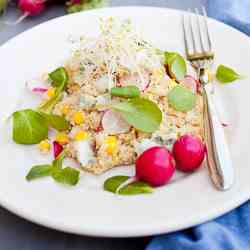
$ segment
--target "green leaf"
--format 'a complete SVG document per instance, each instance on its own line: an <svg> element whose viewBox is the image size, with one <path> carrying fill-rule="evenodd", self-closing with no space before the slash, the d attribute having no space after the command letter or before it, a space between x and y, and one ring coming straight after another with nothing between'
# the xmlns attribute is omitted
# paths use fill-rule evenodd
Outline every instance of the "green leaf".
<svg viewBox="0 0 250 250"><path fill-rule="evenodd" d="M73 186L77 184L79 180L80 171L79 173L79 171L75 169L70 167L67 167L63 169L59 169L57 170L52 172L52 176L54 180L60 183L67 184Z"/></svg>
<svg viewBox="0 0 250 250"><path fill-rule="evenodd" d="M148 184L144 182L140 181L136 181L136 182L129 184L119 190L119 194L124 195L133 195L147 193L151 193L153 192L153 188ZM118 187L123 183L129 179L129 177L127 176L113 176L105 181L104 186L104 190L111 192L116 193Z"/></svg>
<svg viewBox="0 0 250 250"><path fill-rule="evenodd" d="M61 87L63 89L65 88L68 82L69 77L68 76L67 72L64 67L60 67L53 71L54 72L49 73L49 76L52 81L52 86L57 87Z"/></svg>
<svg viewBox="0 0 250 250"><path fill-rule="evenodd" d="M54 110L53 109L57 103L61 100L62 96L62 90L58 89L56 92L55 96L51 98L47 101L39 106L38 109L38 110L43 112L46 113L50 113Z"/></svg>
<svg viewBox="0 0 250 250"><path fill-rule="evenodd" d="M161 111L155 103L147 99L141 98L134 98L132 99L118 103L112 105L112 108L117 111L121 113L122 117L131 125L135 127L137 129L141 131L151 133L157 130L159 127L161 123L162 119L162 115Z"/></svg>
<svg viewBox="0 0 250 250"><path fill-rule="evenodd" d="M47 164L48 165L39 165L33 166L29 172L26 177L26 180L30 181L35 179L43 177L50 176L52 172L52 166Z"/></svg>
<svg viewBox="0 0 250 250"><path fill-rule="evenodd" d="M53 159L52 166L53 166L53 170L57 170L62 169L63 160L65 159L65 153L63 150L54 161Z"/></svg>
<svg viewBox="0 0 250 250"><path fill-rule="evenodd" d="M197 98L195 94L193 94L190 90L185 87L181 85L178 85L172 89L168 94L168 101L171 106L178 111L185 112L186 112L193 109L195 107Z"/></svg>
<svg viewBox="0 0 250 250"><path fill-rule="evenodd" d="M179 81L183 79L186 74L187 70L185 59L180 55L178 53L172 52L165 52L165 63L168 67L169 72L171 76L172 77Z"/></svg>
<svg viewBox="0 0 250 250"><path fill-rule="evenodd" d="M61 68L58 68L54 71L49 74L49 76L52 81L52 85L56 88L57 86L55 95L47 101L39 106L38 109L38 110L43 112L46 113L51 113L56 104L61 100L62 96L62 94L68 83L68 79L69 79L67 72L64 67L59 67Z"/></svg>
<svg viewBox="0 0 250 250"><path fill-rule="evenodd" d="M90 1L82 0L80 4L70 4L67 8L67 13L73 13L82 11L91 9L104 7L108 5L109 0L92 0Z"/></svg>
<svg viewBox="0 0 250 250"><path fill-rule="evenodd" d="M26 109L24 110L16 111L13 115L13 139L16 143L23 144L36 144L40 142L48 137L48 124L46 119L39 113L30 109Z"/></svg>
<svg viewBox="0 0 250 250"><path fill-rule="evenodd" d="M70 123L62 116L52 114L48 114L41 112L42 115L46 118L49 125L55 129L59 131L65 131L69 129L70 127Z"/></svg>
<svg viewBox="0 0 250 250"><path fill-rule="evenodd" d="M134 86L130 85L132 86L120 87L115 87L111 88L111 95L114 96L129 98L133 98L141 96L140 95L140 91L138 87Z"/></svg>
<svg viewBox="0 0 250 250"><path fill-rule="evenodd" d="M243 76L242 76L237 73L232 69L223 65L219 65L217 69L216 76L217 80L221 82L222 83L229 83L243 78Z"/></svg>

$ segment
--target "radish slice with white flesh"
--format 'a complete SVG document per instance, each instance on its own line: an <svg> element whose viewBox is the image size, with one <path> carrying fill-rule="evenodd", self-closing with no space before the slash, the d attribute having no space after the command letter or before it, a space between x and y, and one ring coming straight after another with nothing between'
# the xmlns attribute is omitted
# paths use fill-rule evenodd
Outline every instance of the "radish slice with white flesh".
<svg viewBox="0 0 250 250"><path fill-rule="evenodd" d="M145 91L148 87L149 85L150 77L148 72L145 71L143 72L140 73L142 74L134 73L131 75L123 77L119 79L119 85L122 86L126 86L133 85L138 87L141 91Z"/></svg>
<svg viewBox="0 0 250 250"><path fill-rule="evenodd" d="M182 81L182 83L194 93L200 92L199 91L199 84L198 80L197 80L191 76L190 75L186 75Z"/></svg>
<svg viewBox="0 0 250 250"><path fill-rule="evenodd" d="M109 134L119 134L128 132L130 129L130 125L123 119L119 113L112 110L109 110L105 112L102 119L102 126L105 132Z"/></svg>

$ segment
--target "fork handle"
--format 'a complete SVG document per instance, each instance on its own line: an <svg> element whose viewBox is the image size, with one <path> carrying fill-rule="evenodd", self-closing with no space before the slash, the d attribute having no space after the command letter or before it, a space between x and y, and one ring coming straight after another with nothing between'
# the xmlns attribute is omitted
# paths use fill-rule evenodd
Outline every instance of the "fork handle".
<svg viewBox="0 0 250 250"><path fill-rule="evenodd" d="M211 91L211 84L204 84L203 82L202 87L204 106L204 129L205 139L207 150L207 163L210 174L211 179L217 189L224 191L229 189L233 185L234 179L234 173L228 145L226 139L223 127L218 117L216 108Z"/></svg>

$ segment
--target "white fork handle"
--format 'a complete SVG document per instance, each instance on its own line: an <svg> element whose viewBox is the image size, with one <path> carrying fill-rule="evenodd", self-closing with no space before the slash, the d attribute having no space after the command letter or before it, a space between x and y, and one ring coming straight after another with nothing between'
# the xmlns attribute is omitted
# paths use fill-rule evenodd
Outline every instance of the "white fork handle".
<svg viewBox="0 0 250 250"><path fill-rule="evenodd" d="M210 90L210 83L202 86L203 91L204 107L204 128L205 138L207 149L207 163L211 178L215 186L220 190L227 190L233 185L234 179L234 173L230 153L228 145L226 141L224 130L222 125L218 117L215 104L212 96Z"/></svg>

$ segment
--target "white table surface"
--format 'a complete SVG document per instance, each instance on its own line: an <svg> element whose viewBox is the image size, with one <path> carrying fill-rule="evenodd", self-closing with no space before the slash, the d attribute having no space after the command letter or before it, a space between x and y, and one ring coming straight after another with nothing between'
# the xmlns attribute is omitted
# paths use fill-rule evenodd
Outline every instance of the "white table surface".
<svg viewBox="0 0 250 250"><path fill-rule="evenodd" d="M0 250L86 250L138 250L143 249L150 240L150 238L114 239L93 238L89 237L72 235L45 228L34 224L16 216L15 215L0 207ZM52 6L44 13L40 17L28 18L18 25L6 28L0 31L0 45L12 37L21 32L45 21L65 14L63 6ZM173 8L184 9L199 7L201 3L201 0L111 0L111 6L134 5L144 5ZM7 14L7 17L13 19L19 14L15 9L11 9Z"/></svg>

